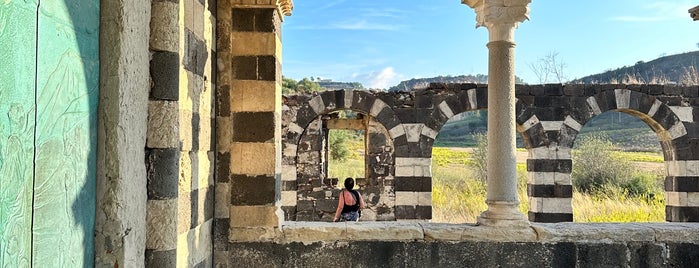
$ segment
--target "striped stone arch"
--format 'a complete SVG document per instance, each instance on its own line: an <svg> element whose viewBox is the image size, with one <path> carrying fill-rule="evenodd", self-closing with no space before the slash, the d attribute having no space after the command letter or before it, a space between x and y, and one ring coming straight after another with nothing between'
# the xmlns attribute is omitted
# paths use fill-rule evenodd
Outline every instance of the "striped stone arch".
<svg viewBox="0 0 699 268"><path fill-rule="evenodd" d="M530 205L529 220L537 222L560 222L573 220L572 205L572 184L570 175L572 171L572 160L571 149L581 128L594 117L606 111L618 111L632 115L643 121L658 135L665 157L668 174L666 181L666 190L668 191L667 220L671 221L673 216L684 210L675 207L688 205L678 202L679 198L671 199L681 194L672 192L677 189L668 189L668 182L674 182L677 175L687 173L685 168L676 160L677 145L687 133L684 122L692 122L692 109L683 112L684 108L668 106L656 97L637 91L626 89L609 89L597 93L591 96L571 97L561 102L566 104L557 120L541 120L544 116L537 116L537 111L521 113L529 117L519 126L529 141L529 158L526 163L529 172L528 191ZM690 113L684 120L675 111ZM525 109L537 110L542 107L530 107Z"/></svg>
<svg viewBox="0 0 699 268"><path fill-rule="evenodd" d="M378 197L385 199L386 193L381 192L385 183L393 184L392 174L393 168L393 152L392 135L400 131L399 121L392 109L383 101L369 92L349 90L324 91L315 96L300 101L298 110L290 113L288 108L284 114L293 114L289 118L285 118L282 131L283 149L282 182L282 208L287 219L310 220L318 220L313 216L305 215L301 208L313 207L326 210L336 205L336 199L328 200L322 200L328 196L335 196L331 190L324 198L319 192L317 198L309 198L301 197L300 190L322 186L322 174L318 173L318 160L322 157L317 154L320 145L304 140L318 134L319 127L313 127L314 122L319 122L319 117L339 110L351 110L370 116L370 129L378 128L386 137L385 147L391 147L382 152L371 152L371 148L367 148L367 154L372 153L372 160L368 164L367 174L371 177L357 184L365 184L363 190L367 192L365 199L371 210L364 218L373 218L381 220L394 220L394 207L385 207L386 199L379 202ZM372 206L380 204L382 215L370 214L375 212ZM306 184L306 177L316 177L310 184ZM373 158L377 158L379 162L373 161ZM312 201L300 199L315 199ZM388 182L383 182L389 177Z"/></svg>

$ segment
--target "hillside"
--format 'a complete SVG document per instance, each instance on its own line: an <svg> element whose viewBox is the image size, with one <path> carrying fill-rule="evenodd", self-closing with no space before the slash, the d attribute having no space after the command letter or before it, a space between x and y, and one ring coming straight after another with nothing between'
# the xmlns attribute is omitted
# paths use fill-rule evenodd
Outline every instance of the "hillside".
<svg viewBox="0 0 699 268"><path fill-rule="evenodd" d="M478 75L441 76L429 78L414 78L409 80L401 81L399 84L388 89L390 91L411 91L415 89L427 87L431 83L474 83L487 84L487 75L477 74ZM517 83L523 83L523 80L518 77L515 77Z"/></svg>
<svg viewBox="0 0 699 268"><path fill-rule="evenodd" d="M321 80L317 82L321 88L322 87L328 90L334 90L353 89L363 89L364 87L361 83L357 82L343 82L329 81Z"/></svg>
<svg viewBox="0 0 699 268"><path fill-rule="evenodd" d="M601 73L587 76L572 81L569 83L621 83L634 84L638 83L643 84L666 84L670 83L685 84L696 84L699 80L697 72L699 69L699 51L685 53L666 56L647 62L641 61L632 66L626 66Z"/></svg>

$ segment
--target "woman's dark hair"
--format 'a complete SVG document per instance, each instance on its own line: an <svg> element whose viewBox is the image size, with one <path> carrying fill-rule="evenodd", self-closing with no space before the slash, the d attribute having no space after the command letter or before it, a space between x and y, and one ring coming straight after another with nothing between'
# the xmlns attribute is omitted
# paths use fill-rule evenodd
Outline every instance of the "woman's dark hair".
<svg viewBox="0 0 699 268"><path fill-rule="evenodd" d="M350 177L349 177L345 179L344 184L345 188L349 190L352 190L354 186L354 179Z"/></svg>

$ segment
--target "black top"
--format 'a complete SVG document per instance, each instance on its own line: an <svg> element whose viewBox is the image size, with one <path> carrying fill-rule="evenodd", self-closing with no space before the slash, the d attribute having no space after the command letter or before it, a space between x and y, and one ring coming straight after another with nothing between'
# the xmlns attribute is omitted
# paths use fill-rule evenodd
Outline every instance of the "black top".
<svg viewBox="0 0 699 268"><path fill-rule="evenodd" d="M346 190L349 191L354 197L355 201L356 201L354 205L348 205L346 201L346 199L342 210L341 213L354 212L358 211L359 209L360 203L359 194L357 191L353 190ZM343 193L342 193L343 195L345 194Z"/></svg>

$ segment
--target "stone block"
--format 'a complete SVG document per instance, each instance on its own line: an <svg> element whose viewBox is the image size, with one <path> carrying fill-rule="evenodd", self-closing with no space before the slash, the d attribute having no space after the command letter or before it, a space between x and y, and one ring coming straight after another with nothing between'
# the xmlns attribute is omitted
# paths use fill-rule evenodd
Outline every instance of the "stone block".
<svg viewBox="0 0 699 268"><path fill-rule="evenodd" d="M375 97L370 94L366 92L355 91L353 95L352 104L352 109L362 111L371 111L375 101L376 101L376 97Z"/></svg>
<svg viewBox="0 0 699 268"><path fill-rule="evenodd" d="M218 152L216 158L216 169L217 171L215 175L216 177L216 182L225 183L229 182L231 174L230 164L231 164L230 156L230 152L222 152L224 153Z"/></svg>
<svg viewBox="0 0 699 268"><path fill-rule="evenodd" d="M431 181L432 183L431 177L396 177L395 190L396 191L422 192L427 192L431 191ZM413 166L408 168L414 168Z"/></svg>
<svg viewBox="0 0 699 268"><path fill-rule="evenodd" d="M172 250L176 249L177 245L177 199L168 199L166 200L151 200L147 201L146 228L146 248L156 250Z"/></svg>
<svg viewBox="0 0 699 268"><path fill-rule="evenodd" d="M169 1L153 1L151 5L151 14L150 27L151 31L150 38L150 46L151 50L176 52L179 48L178 17L179 19L179 7L178 3Z"/></svg>
<svg viewBox="0 0 699 268"><path fill-rule="evenodd" d="M158 100L166 100L175 101L179 100L179 54L176 52L158 51L153 53L150 65L150 72L153 85L151 89L150 98Z"/></svg>
<svg viewBox="0 0 699 268"><path fill-rule="evenodd" d="M177 267L177 249L165 250L159 250L145 249L145 258L144 267Z"/></svg>
<svg viewBox="0 0 699 268"><path fill-rule="evenodd" d="M275 148L276 144L272 143L245 143L235 142L231 144L231 173L234 174L261 175L270 175L276 173L275 168L276 151Z"/></svg>
<svg viewBox="0 0 699 268"><path fill-rule="evenodd" d="M232 56L232 74L234 79L245 80L257 80L258 75L257 56Z"/></svg>
<svg viewBox="0 0 699 268"><path fill-rule="evenodd" d="M216 111L216 115L222 117L226 117L230 116L231 108L231 90L229 85L218 85L216 92L216 105L215 109Z"/></svg>
<svg viewBox="0 0 699 268"><path fill-rule="evenodd" d="M530 222L550 223L567 222L573 222L573 213L546 213L534 212L528 211L528 218Z"/></svg>
<svg viewBox="0 0 699 268"><path fill-rule="evenodd" d="M314 242L346 239L347 235L347 231L346 229L347 223L308 222L300 223L288 222L282 227L283 237L284 240L290 242L300 242L304 244L308 244Z"/></svg>
<svg viewBox="0 0 699 268"><path fill-rule="evenodd" d="M280 216L282 215L277 214L277 206L230 206L230 224L231 228L240 227L260 228L263 227L275 228L279 226ZM250 230L254 232L250 234L251 237L256 235L256 231L263 231L261 230ZM270 234L266 230L262 233Z"/></svg>
<svg viewBox="0 0 699 268"><path fill-rule="evenodd" d="M231 114L232 124L234 128L232 139L235 142L267 142L274 140L275 128L275 114L272 112L239 112Z"/></svg>
<svg viewBox="0 0 699 268"><path fill-rule="evenodd" d="M389 131L393 130L398 127L402 129L401 124L400 126L400 121L393 112L393 111L389 109L385 109L380 113L379 114L375 119L378 123L380 123L382 130L380 131ZM393 136L396 137L405 133L403 131L402 134L400 133L396 133L397 136Z"/></svg>
<svg viewBox="0 0 699 268"><path fill-rule="evenodd" d="M272 205L276 202L275 197L276 180L273 176L265 175L252 176L240 175L233 175L231 178L231 204L235 206L268 205Z"/></svg>
<svg viewBox="0 0 699 268"><path fill-rule="evenodd" d="M572 198L573 188L572 190L572 185L533 185L529 184L527 188L528 195L532 197L551 197L568 198Z"/></svg>
<svg viewBox="0 0 699 268"><path fill-rule="evenodd" d="M396 220L407 219L415 219L416 217L416 207L411 205L396 205L395 208L395 214Z"/></svg>
<svg viewBox="0 0 699 268"><path fill-rule="evenodd" d="M246 242L270 242L276 239L280 236L280 230L276 227L231 227L229 238L230 242L235 242L239 241Z"/></svg>
<svg viewBox="0 0 699 268"><path fill-rule="evenodd" d="M527 159L527 171L544 172L553 172L570 173L572 169L572 159Z"/></svg>
<svg viewBox="0 0 699 268"><path fill-rule="evenodd" d="M221 218L229 218L229 209L231 197L230 190L230 183L216 183L215 188L215 196L214 213L214 217L218 219Z"/></svg>
<svg viewBox="0 0 699 268"><path fill-rule="evenodd" d="M315 204L316 204L315 209L320 212L320 211L328 213L333 213L336 211L338 204L338 200L332 199L320 199L322 200L317 200Z"/></svg>
<svg viewBox="0 0 699 268"><path fill-rule="evenodd" d="M282 191L296 191L298 188L298 184L296 180L292 181L282 181Z"/></svg>
<svg viewBox="0 0 699 268"><path fill-rule="evenodd" d="M354 241L368 240L381 241L407 241L420 240L424 239L422 228L418 223L403 223L387 224L379 222L362 222L358 224L346 224L346 231L347 239Z"/></svg>
<svg viewBox="0 0 699 268"><path fill-rule="evenodd" d="M179 159L180 153L178 148L170 148L168 149L150 149L146 151L147 186L148 198L150 200L160 200L177 198L178 192L179 164Z"/></svg>
<svg viewBox="0 0 699 268"><path fill-rule="evenodd" d="M151 148L159 148L163 149L168 148L177 148L179 145L179 130L178 103L169 101L148 101L148 126L146 147Z"/></svg>
<svg viewBox="0 0 699 268"><path fill-rule="evenodd" d="M195 74L200 76L204 76L204 68L209 56L208 54L209 50L203 40L198 37L188 29L186 28L184 29L185 35L185 45L183 63L185 69Z"/></svg>
<svg viewBox="0 0 699 268"><path fill-rule="evenodd" d="M591 243L587 244L577 244L578 252L577 251L578 261L577 265L581 267L617 267L624 266L627 262L628 248L623 244Z"/></svg>
<svg viewBox="0 0 699 268"><path fill-rule="evenodd" d="M228 251L228 246L229 228L230 226L228 218L217 218L213 220L213 236L212 240L214 250L221 251Z"/></svg>
<svg viewBox="0 0 699 268"><path fill-rule="evenodd" d="M537 224L532 226L536 231L540 242L548 243L569 242L592 241L596 243L642 242L649 242L655 240L655 234L654 230L643 225L633 224L597 223L588 224L566 223L556 223L554 224Z"/></svg>

